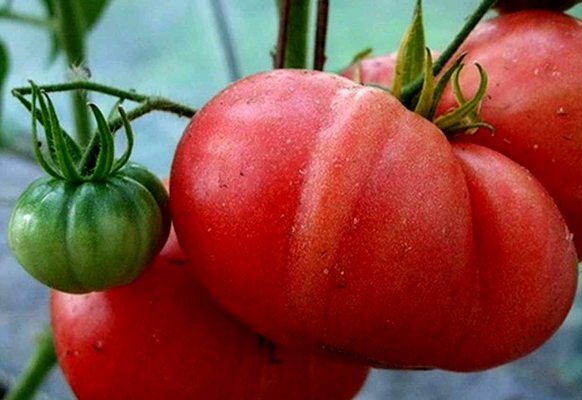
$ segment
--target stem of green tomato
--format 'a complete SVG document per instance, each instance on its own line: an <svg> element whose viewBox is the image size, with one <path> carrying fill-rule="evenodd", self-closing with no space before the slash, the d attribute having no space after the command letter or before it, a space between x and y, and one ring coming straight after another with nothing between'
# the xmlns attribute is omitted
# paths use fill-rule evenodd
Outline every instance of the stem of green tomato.
<svg viewBox="0 0 582 400"><path fill-rule="evenodd" d="M440 73L442 69L457 51L461 45L497 0L482 0L479 5L466 21L466 23L452 41L433 64L433 75L436 76ZM403 88L401 96L402 103L406 105L415 97L422 88L424 76L419 76L418 78Z"/></svg>
<svg viewBox="0 0 582 400"><path fill-rule="evenodd" d="M278 68L307 68L307 58L309 23L309 18L310 0L282 0L279 7L280 11L280 17L279 34L275 67Z"/></svg>
<svg viewBox="0 0 582 400"><path fill-rule="evenodd" d="M69 66L82 66L86 60L85 47L85 23L82 17L80 0L58 0L54 2L59 38L66 55ZM76 91L71 93L72 106L76 128L76 133L80 143L84 145L88 142L91 135L91 126L87 105L87 100L83 92Z"/></svg>
<svg viewBox="0 0 582 400"><path fill-rule="evenodd" d="M47 375L56 364L57 359L53 341L53 336L51 328L48 326L38 338L37 344L34 352L16 383L8 392L2 400L26 400L33 399L39 387Z"/></svg>

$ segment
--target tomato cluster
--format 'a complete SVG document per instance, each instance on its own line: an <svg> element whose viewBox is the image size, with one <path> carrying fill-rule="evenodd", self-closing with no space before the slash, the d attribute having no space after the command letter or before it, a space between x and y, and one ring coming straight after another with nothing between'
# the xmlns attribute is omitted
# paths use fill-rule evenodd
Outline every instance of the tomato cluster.
<svg viewBox="0 0 582 400"><path fill-rule="evenodd" d="M578 280L578 257L582 252L582 109L578 88L582 85L575 61L582 53L582 24L573 18L554 11L519 11L500 15L479 25L459 51L465 62L479 62L486 69L490 84L479 110L480 117L496 129L479 128L446 136L434 123L407 109L390 92L365 84L391 85L396 59L394 54L361 60L339 75L314 71L283 69L254 74L233 83L208 102L192 119L178 145L171 169L169 204L176 232L136 280L123 286L81 295L52 291L51 308L58 358L70 384L80 399L125 398L350 399L361 386L370 367L472 371L494 367L526 355L544 343L561 325L573 302ZM458 79L463 95L453 86L445 89L435 111L438 118L476 92L481 76L465 67ZM499 2L499 9L507 11L509 2Z"/></svg>

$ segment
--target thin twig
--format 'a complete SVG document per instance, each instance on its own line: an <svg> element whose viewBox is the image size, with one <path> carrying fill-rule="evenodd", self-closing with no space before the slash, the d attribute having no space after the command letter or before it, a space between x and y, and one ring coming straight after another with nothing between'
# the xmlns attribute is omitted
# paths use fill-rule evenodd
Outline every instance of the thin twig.
<svg viewBox="0 0 582 400"><path fill-rule="evenodd" d="M285 57L287 45L287 41L288 25L290 10L291 2L293 0L281 0L280 14L279 25L279 29L277 43L277 48L275 58L275 63L274 68L279 69L284 68L285 62Z"/></svg>
<svg viewBox="0 0 582 400"><path fill-rule="evenodd" d="M233 36L227 19L226 12L224 7L223 0L208 0L212 8L219 36L226 59L226 62L230 80L235 81L241 78L242 74L239 59L235 49Z"/></svg>
<svg viewBox="0 0 582 400"><path fill-rule="evenodd" d="M319 0L318 3L315 48L313 65L313 69L322 71L326 60L325 49L327 32L329 9L329 0Z"/></svg>

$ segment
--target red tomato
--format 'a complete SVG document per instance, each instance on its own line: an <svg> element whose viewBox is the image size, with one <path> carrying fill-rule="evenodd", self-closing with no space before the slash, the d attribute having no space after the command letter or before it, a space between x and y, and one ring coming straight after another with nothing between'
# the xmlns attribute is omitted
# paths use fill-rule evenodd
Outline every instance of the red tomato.
<svg viewBox="0 0 582 400"><path fill-rule="evenodd" d="M468 53L465 59L467 64L478 62L483 65L489 77L488 94L483 100L480 112L483 119L495 127L495 133L483 128L473 135L459 135L458 139L475 142L501 152L527 168L539 179L553 197L573 233L578 252L582 257L582 74L579 69L582 59L582 22L565 14L547 11L523 11L497 17L483 23L473 32L458 52ZM460 81L469 96L476 89L479 79L473 68L466 68L462 71ZM455 104L451 91L444 94L440 107L441 113Z"/></svg>
<svg viewBox="0 0 582 400"><path fill-rule="evenodd" d="M206 287L220 303L274 342L312 351L324 351L386 367L433 367L463 371L484 369L521 357L543 343L560 325L572 304L577 282L577 261L571 235L550 196L528 171L495 151L473 144L451 144L433 124L406 109L382 89L360 86L340 76L312 71L278 70L254 75L234 83L211 100L191 121L178 145L172 167L170 204L180 245Z"/></svg>
<svg viewBox="0 0 582 400"><path fill-rule="evenodd" d="M175 239L171 238L162 255L155 258L143 274L131 284L101 292L77 295L53 291L51 295L52 321L58 358L64 373L75 394L80 400L103 399L263 399L351 399L360 388L368 372L368 367L356 364L341 364L322 357L295 352L264 340L218 306L190 273L180 255L179 247L174 245Z"/></svg>

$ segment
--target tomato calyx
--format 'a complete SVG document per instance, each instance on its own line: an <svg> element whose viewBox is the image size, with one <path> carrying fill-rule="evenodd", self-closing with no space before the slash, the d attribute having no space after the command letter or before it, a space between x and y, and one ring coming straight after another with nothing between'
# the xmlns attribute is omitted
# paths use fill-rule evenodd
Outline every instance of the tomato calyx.
<svg viewBox="0 0 582 400"><path fill-rule="evenodd" d="M121 106L117 104L117 110L122 121L127 139L127 148L120 158L115 161L115 153L114 136L103 114L96 104L88 103L97 124L96 136L100 145L83 151L76 141L61 128L53 103L47 93L39 89L37 85L31 81L32 100L31 105L33 146L37 160L43 169L52 177L72 183L95 182L103 181L126 165L129 160L133 148L134 136L127 114ZM41 142L38 137L37 121L43 126L46 140L48 157L44 155L41 149ZM40 110L36 108L38 103Z"/></svg>
<svg viewBox="0 0 582 400"><path fill-rule="evenodd" d="M437 61L433 63L433 53L425 44L425 35L421 0L417 0L411 22L401 41L396 57L394 73L390 87L380 87L395 96L404 106L432 122L446 134L458 133L461 129L471 133L481 126L493 130L492 126L482 121L478 111L482 100L486 93L487 85L487 74L481 65L475 64L480 76L479 87L473 97L467 100L463 94L459 80L459 74L465 65L462 61L466 55L462 55L454 61L450 67L442 72L440 66L435 65L446 62L441 55ZM458 106L450 110L444 115L436 117L436 108L448 83L453 86ZM372 52L366 49L355 56L352 62L354 66L353 78L356 82L361 83L360 62ZM477 10L475 18L479 18L482 9L488 9L488 2L484 1L481 7ZM459 37L468 34L463 30Z"/></svg>

